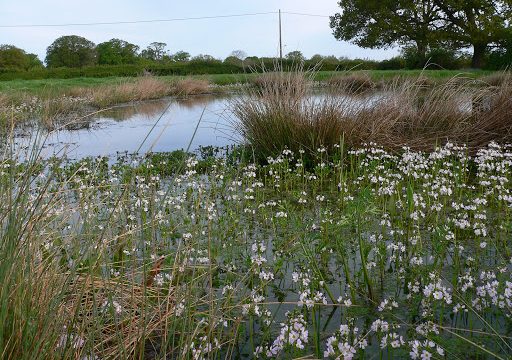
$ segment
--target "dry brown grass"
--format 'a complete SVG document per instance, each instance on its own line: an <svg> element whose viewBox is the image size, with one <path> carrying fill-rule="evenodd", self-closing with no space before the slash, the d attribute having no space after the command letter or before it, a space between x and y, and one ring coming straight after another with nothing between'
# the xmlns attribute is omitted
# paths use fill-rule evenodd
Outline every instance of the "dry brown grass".
<svg viewBox="0 0 512 360"><path fill-rule="evenodd" d="M95 107L103 108L118 104L157 99L172 95L180 96L184 96L209 93L209 83L207 80L195 79L184 79L171 84L171 83L152 76L144 76L133 81L129 81L114 85L103 86L91 89L76 88L67 92L72 96L85 98Z"/></svg>
<svg viewBox="0 0 512 360"><path fill-rule="evenodd" d="M150 286L133 282L110 280L88 276L79 276L67 288L77 290L69 293L61 308L65 319L72 319L73 324L68 324L67 328L73 327L74 331L69 331L68 340L71 333L75 334L83 338L92 336L96 338L92 351L98 357L108 359L116 359L121 349L125 358L141 357L148 348L150 341L160 342L168 321L174 316L173 296L162 296L161 291ZM117 305L121 311L116 313Z"/></svg>
<svg viewBox="0 0 512 360"><path fill-rule="evenodd" d="M235 127L255 148L257 153L262 156L270 156L283 149L297 150L301 148L314 149L320 145L331 145L339 141L339 135L342 131L342 124L338 121L339 115L339 110L333 97L327 97L317 102L308 96L311 85L310 77L301 71L294 72L279 72L265 73L257 78L256 86L248 91L246 95L232 100L231 105L233 112L240 122L235 123Z"/></svg>
<svg viewBox="0 0 512 360"><path fill-rule="evenodd" d="M353 74L332 77L328 81L328 85L330 86L348 93L352 93L357 94L366 92L375 89L377 85L368 74L364 73L357 73Z"/></svg>
<svg viewBox="0 0 512 360"><path fill-rule="evenodd" d="M481 81L484 85L498 87L506 84L511 85L512 85L512 74L509 72L497 72L490 75L488 75L482 78Z"/></svg>
<svg viewBox="0 0 512 360"><path fill-rule="evenodd" d="M166 82L151 76L143 76L132 82L125 82L115 85L104 86L88 90L84 90L85 94L84 95L91 98L91 103L95 106L102 108L117 104L126 103L134 101L141 101L161 98L171 94L171 86Z"/></svg>
<svg viewBox="0 0 512 360"><path fill-rule="evenodd" d="M9 98L6 94L2 93L0 93L0 108L8 106L9 102Z"/></svg>
<svg viewBox="0 0 512 360"><path fill-rule="evenodd" d="M53 129L64 124L74 124L84 117L90 109L84 106L82 99L73 98L71 97L59 97L55 98L45 98L40 100L40 113L38 114L41 122L47 129Z"/></svg>
<svg viewBox="0 0 512 360"><path fill-rule="evenodd" d="M208 80L200 79L196 79L186 78L176 82L172 86L172 94L178 96L185 96L192 95L205 94L209 92L209 86L210 84Z"/></svg>
<svg viewBox="0 0 512 360"><path fill-rule="evenodd" d="M256 77L252 80L257 94L268 98L277 97L281 99L294 99L304 97L309 89L312 79L312 73L305 72L300 69L295 71L283 72L282 71L266 72ZM250 93L255 93L251 89Z"/></svg>
<svg viewBox="0 0 512 360"><path fill-rule="evenodd" d="M512 85L505 83L495 88L475 88L472 81L455 78L445 83L427 88L418 85L418 80L412 80L393 83L381 93L363 98L337 95L333 94L314 99L308 90L311 85L307 82L289 82L287 91L275 91L284 80L279 78L274 84L270 81L262 84L257 91L251 91L243 97L232 102L233 113L240 119L238 130L256 149L262 156L271 156L286 147L293 150L304 149L313 151L320 145L331 147L343 138L349 145L358 146L362 143L374 142L389 149L398 149L406 145L417 150L432 150L435 146L449 141L467 144L472 150L486 145L491 141L512 141ZM298 89L292 89L295 83Z"/></svg>
<svg viewBox="0 0 512 360"><path fill-rule="evenodd" d="M460 81L449 81L426 91L415 86L414 82L402 85L398 88L393 88L373 106L358 112L353 116L344 118L345 122L352 123L354 129L348 136L355 144L363 142L373 141L389 148L397 148L408 146L418 150L432 150L435 144L441 144L447 142L466 143L472 150L484 146L493 141L510 141L512 126L512 86L504 85L496 89L488 89L480 90L472 88L469 83L464 84Z"/></svg>

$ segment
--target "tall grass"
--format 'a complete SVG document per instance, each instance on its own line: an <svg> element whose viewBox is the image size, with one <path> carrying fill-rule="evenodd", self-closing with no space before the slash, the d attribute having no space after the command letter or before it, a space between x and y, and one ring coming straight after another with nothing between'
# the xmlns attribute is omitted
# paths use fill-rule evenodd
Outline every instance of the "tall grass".
<svg viewBox="0 0 512 360"><path fill-rule="evenodd" d="M132 82L126 82L113 86L106 86L87 90L86 95L92 99L92 104L100 108L122 103L127 103L133 101L140 101L161 98L167 96L172 92L168 83L151 76L143 76Z"/></svg>
<svg viewBox="0 0 512 360"><path fill-rule="evenodd" d="M118 359L166 357L166 353L186 359L184 348L195 341L199 331L204 332L193 319L198 313L186 310L189 305L205 308L209 324L215 323L221 305L202 296L210 284L204 278L209 268L188 267L186 257L195 247L193 240L179 247L173 253L165 252L163 256L155 257L156 239L152 237L159 221L156 217L142 215L133 226L128 226L130 213L118 212L135 193L146 190L138 185L133 173L120 176L124 182L113 186L104 172L103 159L76 167L62 164L62 160L43 161L39 158L44 139L35 139L33 148L25 154L4 146L0 164L0 330L0 359L83 359L87 358ZM111 195L108 199L97 196L97 191L106 186L110 187ZM134 247L148 248L135 257ZM185 303L187 307L176 312L177 302ZM159 276L166 281L165 287L155 281ZM174 288L180 282L186 282L186 287ZM208 330L208 336L214 336L217 330ZM160 205L155 202L150 207L157 209ZM183 265L188 271L179 270Z"/></svg>
<svg viewBox="0 0 512 360"><path fill-rule="evenodd" d="M327 81L328 85L337 89L342 90L348 93L358 94L373 90L378 86L373 80L368 73L351 73L351 74L339 76L335 76L331 78Z"/></svg>
<svg viewBox="0 0 512 360"><path fill-rule="evenodd" d="M264 157L273 155L285 148L295 151L302 149L308 149L313 152L320 146L330 146L339 143L340 135L343 131L342 123L338 119L341 111L339 100L334 96L328 96L318 99L311 98L311 73L306 73L299 70L292 72L273 72L264 74L257 79L256 88L249 88L246 94L231 101L231 107L238 121L234 125L245 139L255 148L255 153Z"/></svg>
<svg viewBox="0 0 512 360"><path fill-rule="evenodd" d="M510 85L512 82L512 75L509 70L504 72L498 72L485 76L480 79L480 82L484 84L484 85L500 87L506 84Z"/></svg>
<svg viewBox="0 0 512 360"><path fill-rule="evenodd" d="M249 89L243 97L234 100L231 105L233 112L240 121L236 126L239 132L264 156L269 156L284 147L294 150L301 148L313 151L321 145L331 147L342 138L351 146L374 142L391 149L409 146L415 149L432 150L435 145L450 141L467 144L473 150L494 141L510 141L511 137L512 85L506 82L494 88L474 86L473 80L456 77L442 84L426 87L422 78L407 80L397 80L372 96L344 96L344 92L352 82L340 81L334 82L341 87L340 91L331 91L326 95L314 96L311 83L301 71L293 73L275 73L267 75L267 81L262 81L256 89Z"/></svg>
<svg viewBox="0 0 512 360"><path fill-rule="evenodd" d="M204 94L209 92L209 81L202 79L190 79L186 78L171 82L152 76L144 76L132 81L123 81L117 84L110 84L93 87L75 87L67 90L63 93L57 92L52 89L41 91L37 97L22 93L14 93L10 94L0 93L0 115L3 120L12 119L16 125L27 123L42 125L48 129L53 129L61 127L72 128L88 127L90 115L98 111L102 111L115 105L163 98L170 96L185 97L191 95Z"/></svg>
<svg viewBox="0 0 512 360"><path fill-rule="evenodd" d="M175 82L172 86L172 91L173 95L179 96L183 96L203 94L209 93L209 81L203 79L199 79L185 78Z"/></svg>

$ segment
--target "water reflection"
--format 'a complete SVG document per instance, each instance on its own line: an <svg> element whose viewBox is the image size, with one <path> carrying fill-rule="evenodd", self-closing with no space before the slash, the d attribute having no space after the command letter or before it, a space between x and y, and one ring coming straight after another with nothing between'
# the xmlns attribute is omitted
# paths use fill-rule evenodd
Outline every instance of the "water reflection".
<svg viewBox="0 0 512 360"><path fill-rule="evenodd" d="M62 129L50 132L46 139L45 146L42 156L47 157L56 154L66 153L69 158L77 159L89 156L107 156L126 151L131 153L138 152L142 154L149 151L162 152L189 148L193 150L206 145L221 146L229 145L240 140L231 125L232 121L229 114L226 110L228 106L228 96L195 96L184 99L164 99L137 103L118 107L99 113L89 127L75 130ZM24 137L19 136L16 141L19 147L29 147L30 141L30 136Z"/></svg>
<svg viewBox="0 0 512 360"><path fill-rule="evenodd" d="M225 146L241 141L234 128L237 120L228 110L231 101L238 99L240 95L199 95L181 99L171 98L135 103L130 105L118 106L98 114L87 128L63 129L50 132L46 140L43 156L66 153L72 160L88 156L105 156L114 155L119 152L144 153L148 151L163 152L189 148L194 150L201 146ZM404 99L392 92L376 92L357 95L334 94L323 91L306 100L315 102L330 101L333 95L343 104L343 111L347 114L366 110L375 106L388 105L396 102L404 106ZM438 99L442 102L455 101L453 108L467 113L486 106L485 102L477 102L470 96L462 96L446 99ZM406 100L405 111L408 106L417 111L423 107L424 100L420 96ZM30 136L19 136L15 140L19 147L30 147Z"/></svg>

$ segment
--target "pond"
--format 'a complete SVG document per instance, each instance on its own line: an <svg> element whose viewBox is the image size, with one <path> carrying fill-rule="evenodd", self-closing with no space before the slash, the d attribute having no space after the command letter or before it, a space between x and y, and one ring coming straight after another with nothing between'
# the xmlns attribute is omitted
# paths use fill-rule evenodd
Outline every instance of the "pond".
<svg viewBox="0 0 512 360"><path fill-rule="evenodd" d="M192 139L190 149L194 150L201 146L221 146L232 144L238 140L227 111L229 96L221 96L203 95L180 99L164 99L142 102L119 106L100 113L92 118L90 123L85 127L78 129L67 129L63 127L43 135L44 147L42 157L66 154L69 159L78 159L90 156L111 156L120 152L137 153L142 154L149 151L162 152L187 148ZM34 130L29 129L15 137L16 144L27 149L34 138Z"/></svg>
<svg viewBox="0 0 512 360"><path fill-rule="evenodd" d="M230 101L241 95L198 95L185 98L170 98L120 105L92 116L84 126L72 128L64 126L40 135L44 143L42 157L46 158L56 155L65 155L71 160L81 159L86 157L111 156L124 152L143 154L149 151L156 152L167 152L190 147L191 151L197 150L200 146L224 146L239 143L243 140L234 128L238 120L229 109ZM371 93L367 95L339 95L347 100L347 104L356 108L363 106L371 106L384 94L378 93ZM33 127L21 131L15 137L15 143L19 148L30 149L37 131ZM326 96L326 92L314 92L313 101L320 100Z"/></svg>

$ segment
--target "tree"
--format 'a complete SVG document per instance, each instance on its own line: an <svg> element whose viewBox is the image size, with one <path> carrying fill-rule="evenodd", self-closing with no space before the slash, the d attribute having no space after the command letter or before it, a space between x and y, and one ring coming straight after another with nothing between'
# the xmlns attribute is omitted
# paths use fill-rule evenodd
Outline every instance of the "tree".
<svg viewBox="0 0 512 360"><path fill-rule="evenodd" d="M359 46L366 48L385 48L397 45L415 45L420 56L424 58L429 45L436 43L438 35L436 32L442 24L438 23L439 19L439 7L430 0L342 0L338 3L343 12L330 17L330 25L336 39L350 41Z"/></svg>
<svg viewBox="0 0 512 360"><path fill-rule="evenodd" d="M89 66L97 64L97 55L94 43L82 37L74 35L63 36L55 40L47 49L45 61L48 67L80 67Z"/></svg>
<svg viewBox="0 0 512 360"><path fill-rule="evenodd" d="M0 68L17 69L25 69L27 66L27 59L24 51L14 46L10 45L0 45Z"/></svg>
<svg viewBox="0 0 512 360"><path fill-rule="evenodd" d="M510 22L512 18L512 1L508 0L469 0L465 1L457 0L432 0L441 10L441 21L447 24L444 34L446 40L455 44L459 47L473 47L472 67L477 68L482 67L484 58L490 47L500 47L503 42L508 36L510 29Z"/></svg>
<svg viewBox="0 0 512 360"><path fill-rule="evenodd" d="M98 64L103 65L109 65L132 64L136 63L138 60L138 56L139 46L130 43L123 40L117 39L114 38L106 42L101 43L97 45L96 49L98 56Z"/></svg>
<svg viewBox="0 0 512 360"><path fill-rule="evenodd" d="M207 54L201 54L194 56L192 59L192 61L206 62L219 62L219 60L218 60L212 56Z"/></svg>
<svg viewBox="0 0 512 360"><path fill-rule="evenodd" d="M169 57L171 58L171 61L178 62L185 62L189 61L191 57L190 53L189 53L185 51L179 51Z"/></svg>
<svg viewBox="0 0 512 360"><path fill-rule="evenodd" d="M305 59L304 55L300 51L296 50L297 51L292 51L285 55L286 59L290 60L297 63L303 62Z"/></svg>
<svg viewBox="0 0 512 360"><path fill-rule="evenodd" d="M342 0L338 3L342 10L330 18L330 25L336 39L350 41L362 47L369 48L384 48L396 45L410 46L414 45L418 54L418 58L424 60L428 50L442 46L454 50L470 47L474 49L472 63L473 67L481 67L485 55L489 47L498 46L505 33L509 31L510 21L512 14L512 0L362 0Z"/></svg>
<svg viewBox="0 0 512 360"><path fill-rule="evenodd" d="M224 59L224 63L229 64L240 66L243 66L247 57L247 55L244 51L240 50L234 50L228 57Z"/></svg>
<svg viewBox="0 0 512 360"><path fill-rule="evenodd" d="M259 65L261 65L262 62L261 59L256 56L247 56L244 61L245 65L251 67L255 67Z"/></svg>
<svg viewBox="0 0 512 360"><path fill-rule="evenodd" d="M233 57L243 61L247 56L246 52L245 52L242 50L235 50L231 52L230 57Z"/></svg>
<svg viewBox="0 0 512 360"><path fill-rule="evenodd" d="M0 69L27 70L43 67L43 64L35 54L28 54L23 50L12 45L0 45Z"/></svg>
<svg viewBox="0 0 512 360"><path fill-rule="evenodd" d="M27 70L42 68L44 67L44 65L42 61L40 60L36 54L35 54L30 53L26 54L28 61L29 66L28 66Z"/></svg>
<svg viewBox="0 0 512 360"><path fill-rule="evenodd" d="M317 64L322 62L324 58L325 57L319 54L317 54L313 55L310 59L310 62L314 63L312 64Z"/></svg>
<svg viewBox="0 0 512 360"><path fill-rule="evenodd" d="M43 67L42 63L35 54L28 54L23 50L11 45L0 45L0 69L27 70L34 68Z"/></svg>
<svg viewBox="0 0 512 360"><path fill-rule="evenodd" d="M162 61L167 52L165 49L167 45L166 43L158 42L153 42L145 49L141 52L141 56L146 59L154 61Z"/></svg>

